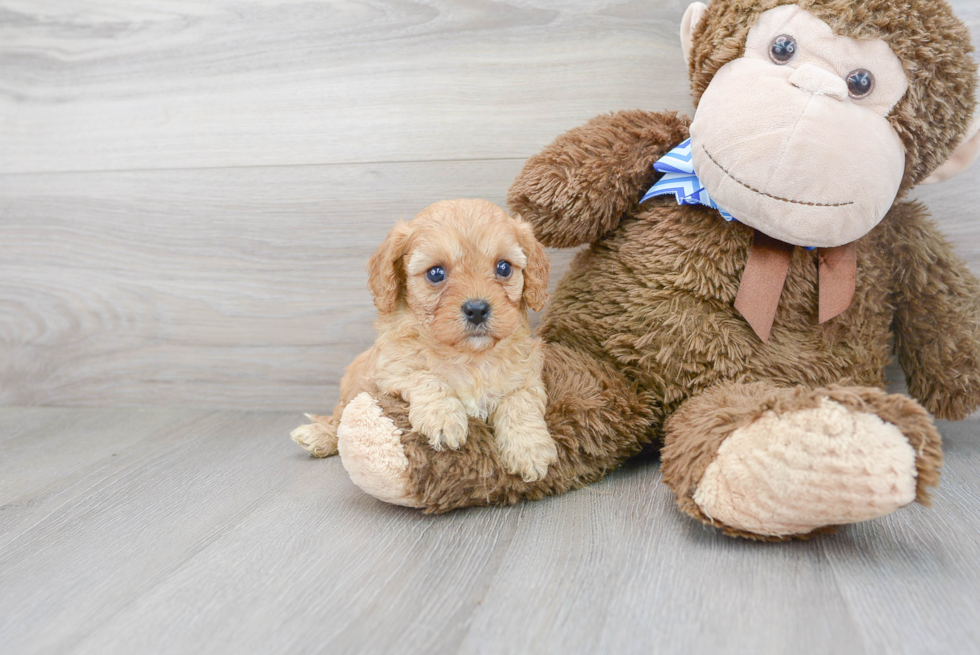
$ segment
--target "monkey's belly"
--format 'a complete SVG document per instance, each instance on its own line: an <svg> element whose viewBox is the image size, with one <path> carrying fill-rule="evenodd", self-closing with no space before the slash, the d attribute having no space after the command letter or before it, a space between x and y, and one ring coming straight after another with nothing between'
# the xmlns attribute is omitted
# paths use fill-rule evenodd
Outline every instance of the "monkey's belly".
<svg viewBox="0 0 980 655"><path fill-rule="evenodd" d="M742 226L716 225L714 215L709 223L701 225L702 211L691 220L630 221L612 236L580 254L559 284L539 331L543 338L592 351L598 356L615 360L628 376L657 393L668 406L723 380L769 381L777 384L819 386L848 380L855 385L884 386L884 368L889 360L889 328L891 320L882 272L859 271L858 291L849 310L822 326L817 321L817 275L815 254L797 248L780 302L771 339L764 344L733 306L752 235Z"/></svg>

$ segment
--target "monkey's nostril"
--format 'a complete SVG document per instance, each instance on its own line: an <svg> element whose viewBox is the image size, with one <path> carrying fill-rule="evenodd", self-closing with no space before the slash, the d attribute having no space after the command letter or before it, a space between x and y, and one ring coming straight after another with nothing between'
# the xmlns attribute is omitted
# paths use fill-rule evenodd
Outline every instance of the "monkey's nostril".
<svg viewBox="0 0 980 655"><path fill-rule="evenodd" d="M484 300L466 300L462 306L462 312L468 322L473 325L479 325L483 323L489 318L491 310L489 303Z"/></svg>

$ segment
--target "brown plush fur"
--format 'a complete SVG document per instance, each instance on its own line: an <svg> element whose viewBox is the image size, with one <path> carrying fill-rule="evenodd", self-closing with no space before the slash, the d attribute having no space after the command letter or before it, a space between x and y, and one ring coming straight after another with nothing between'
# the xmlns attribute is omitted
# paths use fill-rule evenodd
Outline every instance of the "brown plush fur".
<svg viewBox="0 0 980 655"><path fill-rule="evenodd" d="M508 203L513 212L534 217L535 233L540 240L551 247L566 248L593 242L616 227L623 217L637 208L640 197L633 191L648 188L656 177L651 165L686 137L690 120L673 113L666 116L677 120L649 121L649 113L638 110L619 112L615 123L598 116L582 128L563 134L539 156L530 159L524 171L533 170L534 174L520 174L510 189ZM609 157L609 144L620 144L628 156L613 158ZM589 139L579 138L583 130L588 132Z"/></svg>
<svg viewBox="0 0 980 655"><path fill-rule="evenodd" d="M910 394L921 401L927 410L943 419L962 420L975 410L980 385L980 283L953 252L947 241L925 217L927 209L919 203L904 206L920 220L895 220L890 223L895 311L893 328L898 359L905 373Z"/></svg>
<svg viewBox="0 0 980 655"><path fill-rule="evenodd" d="M531 223L544 244L561 247L590 243L575 259L545 313L539 333L547 342L544 378L549 390L548 425L558 445L558 460L544 480L529 484L502 473L482 423L471 420L469 442L457 453L432 453L417 434L404 435L411 481L426 511L539 498L596 481L648 443L660 443L668 431L662 471L684 511L707 523L690 496L725 436L761 413L809 407L823 396L858 411L871 412L899 427L917 453L918 500L927 500L926 488L937 483L941 454L938 435L924 411L913 400L881 392L892 335L913 396L939 417L959 419L980 406L980 285L938 232L919 203L898 202L878 226L857 242L857 288L851 308L825 324L818 324L817 252L795 248L769 342L763 344L733 306L753 233L740 223L726 223L711 208L680 206L671 198L656 198L640 206L637 201L654 180L653 163L687 136L688 118L632 110L599 117L563 135L527 163L510 190L509 205ZM964 134L973 111L974 72L966 31L943 3L932 0L883 1L804 0L799 3L845 35L884 37L904 62L912 87L890 118L909 149L905 190L939 166ZM746 32L758 14L786 0L714 0L697 33L691 68L696 99L719 66L740 55ZM404 428L404 409L387 399L385 411ZM758 537L728 527L729 533Z"/></svg>
<svg viewBox="0 0 980 655"><path fill-rule="evenodd" d="M770 341L763 345L732 306L751 240L751 229L737 223L724 223L711 209L677 206L672 199L654 199L633 215L625 214L616 227L576 257L546 312L539 333L547 340L545 380L549 390L548 424L559 446L559 459L543 482L528 484L501 472L491 448L478 436L484 428L471 421L471 440L460 452L432 455L417 435L406 434L405 444L420 503L432 512L477 504L507 503L558 493L600 478L646 444L663 436L663 421L687 400L727 382L764 382L775 387L818 389L841 383L883 387L892 327L902 356L912 392L941 417L955 418L980 406L980 287L916 203L899 203L876 229L858 242L858 286L852 307L839 317L819 326L816 253L796 248ZM597 118L529 160L511 194L520 194L564 159L559 152L573 139L594 152L615 133L625 152L636 153L631 140L646 132L686 136L686 120L672 114L630 112ZM563 199L551 194L548 200L523 195L516 203L533 224L559 227L557 205L571 206L578 197ZM920 453L921 487L936 484L938 461L932 445L922 450L915 440L933 445L932 432L919 426L906 432ZM608 215L617 198L565 218L571 234L587 233L572 218L594 225ZM884 396L906 413L887 420L903 425L922 413L912 402ZM624 195L636 199L649 180L637 177ZM609 168L614 175L629 168L610 156ZM384 408L397 421L403 414L389 402ZM646 168L659 156L657 148L648 148ZM640 119L650 123L646 130L636 130ZM935 348L917 349L922 343L937 343ZM763 397L754 412L767 406ZM540 201L542 212L530 211ZM589 180L578 170L582 185Z"/></svg>

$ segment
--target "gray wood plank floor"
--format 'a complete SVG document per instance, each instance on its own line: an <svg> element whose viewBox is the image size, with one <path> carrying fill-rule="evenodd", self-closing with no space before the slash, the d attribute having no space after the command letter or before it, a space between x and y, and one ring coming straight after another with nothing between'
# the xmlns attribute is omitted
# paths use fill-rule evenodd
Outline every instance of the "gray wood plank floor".
<svg viewBox="0 0 980 655"><path fill-rule="evenodd" d="M918 507L806 543L766 545L726 539L676 513L654 462L626 468L596 486L542 502L432 517L375 502L350 484L339 460L311 460L285 437L300 415L246 410L328 410L344 365L374 339L364 263L391 224L444 197L484 197L499 203L524 160L563 131L601 112L633 107L692 111L676 30L688 0L208 0L0 0L0 405L83 406L87 409L0 408L0 655L58 653L977 653L980 649L980 421L943 425L948 466L933 508ZM974 272L980 272L980 165L953 181L917 191ZM980 34L980 2L952 0L959 15ZM571 254L555 252L554 282Z"/></svg>
<svg viewBox="0 0 980 655"><path fill-rule="evenodd" d="M943 483L931 508L914 506L887 517L806 542L766 545L725 538L677 513L654 462L630 466L587 489L535 503L430 516L376 502L351 485L338 459L311 460L285 437L299 417L291 413L212 412L197 410L0 408L0 653L772 653L976 653L980 638L980 421L942 425L947 455Z"/></svg>

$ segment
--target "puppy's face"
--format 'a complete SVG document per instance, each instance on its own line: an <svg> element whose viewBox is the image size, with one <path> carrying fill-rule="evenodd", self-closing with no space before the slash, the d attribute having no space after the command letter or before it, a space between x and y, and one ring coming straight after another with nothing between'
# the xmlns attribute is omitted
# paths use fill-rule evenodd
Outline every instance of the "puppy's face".
<svg viewBox="0 0 980 655"><path fill-rule="evenodd" d="M540 310L546 297L548 263L546 255L527 224L510 217L500 208L486 201L462 200L440 202L426 209L409 223L398 225L389 237L397 246L392 250L383 245L372 260L372 288L382 288L395 295L392 311L402 302L429 335L441 343L460 350L481 351L491 348L526 322L527 306ZM395 275L394 284L376 284L374 278L387 273ZM385 311L384 299L376 291L375 298L380 310Z"/></svg>

